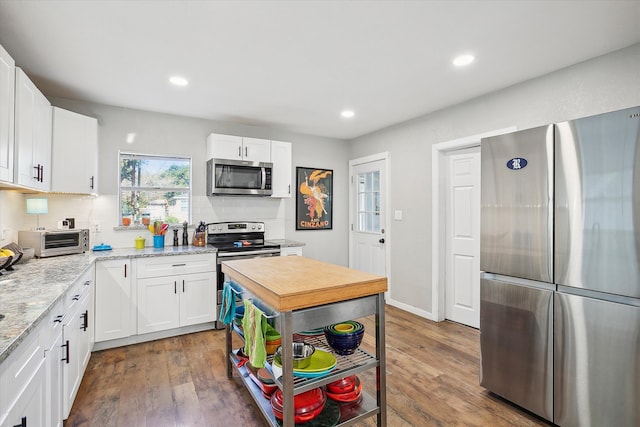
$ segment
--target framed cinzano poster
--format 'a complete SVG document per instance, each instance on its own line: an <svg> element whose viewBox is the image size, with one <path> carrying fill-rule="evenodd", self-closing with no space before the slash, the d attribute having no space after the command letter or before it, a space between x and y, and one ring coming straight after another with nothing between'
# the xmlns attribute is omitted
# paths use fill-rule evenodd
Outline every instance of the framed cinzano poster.
<svg viewBox="0 0 640 427"><path fill-rule="evenodd" d="M296 230L313 230L332 229L332 202L333 170L302 167L296 167Z"/></svg>

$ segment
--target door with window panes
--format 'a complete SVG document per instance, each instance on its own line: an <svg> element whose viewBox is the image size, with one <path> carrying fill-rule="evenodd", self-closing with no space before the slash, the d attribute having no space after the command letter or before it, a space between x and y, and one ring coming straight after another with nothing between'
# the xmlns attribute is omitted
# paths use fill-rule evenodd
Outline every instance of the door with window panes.
<svg viewBox="0 0 640 427"><path fill-rule="evenodd" d="M352 244L350 262L350 267L359 270L386 277L386 264L385 247L386 241L385 228L385 185L386 173L384 159L371 162L354 165L353 170L352 183L354 187L351 192L354 206L352 210L354 217L352 221Z"/></svg>

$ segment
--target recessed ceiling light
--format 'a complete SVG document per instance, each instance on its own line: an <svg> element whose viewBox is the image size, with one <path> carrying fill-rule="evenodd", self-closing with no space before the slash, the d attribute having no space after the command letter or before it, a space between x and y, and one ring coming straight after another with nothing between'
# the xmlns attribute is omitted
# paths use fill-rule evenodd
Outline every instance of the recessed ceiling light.
<svg viewBox="0 0 640 427"><path fill-rule="evenodd" d="M184 86L188 85L188 82L186 78L179 76L171 76L169 79L170 83L177 86Z"/></svg>
<svg viewBox="0 0 640 427"><path fill-rule="evenodd" d="M457 57L453 60L453 64L456 66L460 67L465 66L470 64L474 61L475 57L472 55L468 54L464 54Z"/></svg>
<svg viewBox="0 0 640 427"><path fill-rule="evenodd" d="M341 116L345 118L350 118L354 117L355 114L354 111L350 110L345 110L341 112Z"/></svg>

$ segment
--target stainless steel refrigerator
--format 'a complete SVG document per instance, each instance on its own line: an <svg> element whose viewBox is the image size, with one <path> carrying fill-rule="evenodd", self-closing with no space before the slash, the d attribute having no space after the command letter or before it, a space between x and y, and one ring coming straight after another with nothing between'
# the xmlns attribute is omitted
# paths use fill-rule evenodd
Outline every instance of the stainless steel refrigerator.
<svg viewBox="0 0 640 427"><path fill-rule="evenodd" d="M482 177L481 247L481 386L560 426L640 426L640 253L640 106L486 139L481 144Z"/></svg>

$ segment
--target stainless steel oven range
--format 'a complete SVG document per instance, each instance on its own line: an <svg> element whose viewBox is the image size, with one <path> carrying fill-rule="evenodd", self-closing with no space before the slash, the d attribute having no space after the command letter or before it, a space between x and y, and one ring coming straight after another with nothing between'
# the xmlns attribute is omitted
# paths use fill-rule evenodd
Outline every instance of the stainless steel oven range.
<svg viewBox="0 0 640 427"><path fill-rule="evenodd" d="M207 224L207 244L217 248L217 298L218 312L220 312L222 300L222 291L224 280L224 275L221 270L221 262L228 260L244 259L262 257L280 256L280 245L266 241L264 237L265 233L265 226L263 222L220 222ZM216 327L221 329L225 326L220 322L216 322Z"/></svg>

